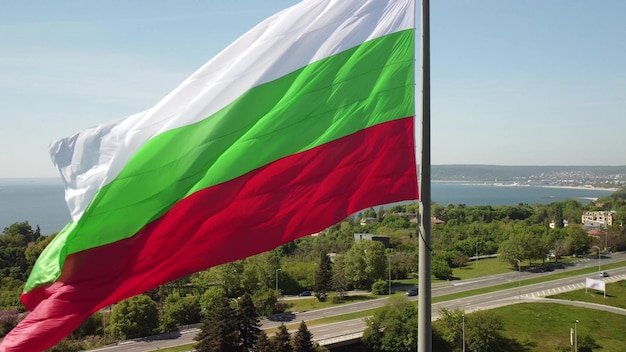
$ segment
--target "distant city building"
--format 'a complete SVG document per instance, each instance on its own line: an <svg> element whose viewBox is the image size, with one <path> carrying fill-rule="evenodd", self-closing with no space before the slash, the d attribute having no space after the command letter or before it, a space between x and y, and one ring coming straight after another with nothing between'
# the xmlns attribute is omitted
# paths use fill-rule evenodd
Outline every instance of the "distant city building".
<svg viewBox="0 0 626 352"><path fill-rule="evenodd" d="M587 229L598 228L605 228L608 226L612 226L613 224L615 214L611 211L588 211L583 213L582 217L582 221L583 227Z"/></svg>
<svg viewBox="0 0 626 352"><path fill-rule="evenodd" d="M385 247L386 248L390 248L390 238L386 236L382 236L373 234L365 233L355 233L354 236L355 243L358 243L362 241L377 241L382 242Z"/></svg>

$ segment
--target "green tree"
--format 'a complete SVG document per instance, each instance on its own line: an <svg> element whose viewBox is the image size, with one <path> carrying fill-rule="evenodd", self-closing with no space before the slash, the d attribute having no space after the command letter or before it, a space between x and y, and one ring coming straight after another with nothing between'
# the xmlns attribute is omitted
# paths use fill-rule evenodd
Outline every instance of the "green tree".
<svg viewBox="0 0 626 352"><path fill-rule="evenodd" d="M256 345L257 336L262 332L259 316L251 297L247 292L239 300L237 312L238 321L237 322L239 334L245 349L251 349Z"/></svg>
<svg viewBox="0 0 626 352"><path fill-rule="evenodd" d="M240 352L245 351L239 334L236 317L233 310L230 306L229 300L225 298L214 309L208 312L201 325L200 331L194 340L199 342L194 347L197 352Z"/></svg>
<svg viewBox="0 0 626 352"><path fill-rule="evenodd" d="M581 226L571 225L567 227L568 237L568 241L571 253L581 255L587 252L590 248L593 239L583 230Z"/></svg>
<svg viewBox="0 0 626 352"><path fill-rule="evenodd" d="M436 278L441 279L448 279L452 277L452 270L448 264L447 260L445 258L438 256L432 256L432 273Z"/></svg>
<svg viewBox="0 0 626 352"><path fill-rule="evenodd" d="M35 241L39 235L35 233L27 222L13 223L0 234L0 277L8 277L25 282L29 268L25 255L25 251L29 243Z"/></svg>
<svg viewBox="0 0 626 352"><path fill-rule="evenodd" d="M563 208L561 203L553 203L554 205L554 216L555 228L562 228L564 227L563 218Z"/></svg>
<svg viewBox="0 0 626 352"><path fill-rule="evenodd" d="M266 287L262 287L253 292L252 298L253 302L257 310L260 315L269 315L274 313L275 307L277 300L274 290L270 288Z"/></svg>
<svg viewBox="0 0 626 352"><path fill-rule="evenodd" d="M166 298L165 304L163 310L163 317L161 321L162 329L164 331L174 331L178 326L197 323L201 320L201 312L198 298L193 296L182 297L181 298L177 291Z"/></svg>
<svg viewBox="0 0 626 352"><path fill-rule="evenodd" d="M442 308L440 311L440 318L437 320L436 329L443 340L451 346L453 351L461 351L463 342L463 321L465 313L457 308L453 310Z"/></svg>
<svg viewBox="0 0 626 352"><path fill-rule="evenodd" d="M54 239L55 235L50 235L48 236L41 236L37 238L37 240L29 243L24 253L28 270L29 271L32 269L37 259L50 242Z"/></svg>
<svg viewBox="0 0 626 352"><path fill-rule="evenodd" d="M374 313L373 317L365 319L367 327L364 331L362 341L375 351L404 352L414 351L417 339L417 307L413 304L404 296L392 296L388 300L384 307Z"/></svg>
<svg viewBox="0 0 626 352"><path fill-rule="evenodd" d="M344 263L343 256L335 256L335 263L333 267L332 282L332 289L337 292L339 299L343 299L346 295L346 291L348 290L349 286L349 281L346 275Z"/></svg>
<svg viewBox="0 0 626 352"><path fill-rule="evenodd" d="M302 321L298 329L294 334L292 339L293 345L293 352L316 352L312 340L312 335L304 321Z"/></svg>
<svg viewBox="0 0 626 352"><path fill-rule="evenodd" d="M83 339L88 336L97 335L102 335L103 331L103 314L98 312L97 312L87 318L80 326L69 335L70 338L75 339Z"/></svg>
<svg viewBox="0 0 626 352"><path fill-rule="evenodd" d="M401 252L394 252L390 259L391 265L391 275L393 279L402 279L407 277L411 272L415 271L417 264L417 257L414 253L407 251Z"/></svg>
<svg viewBox="0 0 626 352"><path fill-rule="evenodd" d="M255 345L253 349L254 352L274 352L272 343L270 341L267 335L264 331L261 331L258 336Z"/></svg>
<svg viewBox="0 0 626 352"><path fill-rule="evenodd" d="M291 340L291 336L284 324L281 324L276 332L275 336L271 340L273 347L273 352L292 352Z"/></svg>
<svg viewBox="0 0 626 352"><path fill-rule="evenodd" d="M386 275L387 260L385 254L385 249L383 244L378 241L362 241L352 246L353 247L345 254L344 260L346 275L352 282L355 287L368 289L374 281L381 279L385 279Z"/></svg>
<svg viewBox="0 0 626 352"><path fill-rule="evenodd" d="M452 260L452 264L456 266L455 267L461 268L469 261L469 257L467 255L460 252L456 252L456 254Z"/></svg>
<svg viewBox="0 0 626 352"><path fill-rule="evenodd" d="M510 263L514 263L516 258L521 261L528 259L530 263L534 257L533 248L537 244L535 239L529 233L523 232L515 228L514 232L510 233L509 238L501 243L499 250L500 258L502 260Z"/></svg>
<svg viewBox="0 0 626 352"><path fill-rule="evenodd" d="M199 299L199 303L201 314L205 315L223 300L226 296L226 292L222 286L209 286L202 294Z"/></svg>
<svg viewBox="0 0 626 352"><path fill-rule="evenodd" d="M125 339L151 335L157 330L159 323L159 315L156 303L146 295L139 295L120 302L114 306L111 316L111 324L107 327L109 334L121 339Z"/></svg>
<svg viewBox="0 0 626 352"><path fill-rule="evenodd" d="M583 334L579 335L577 340L578 350L580 352L592 352L594 348L596 348L600 347L596 342L593 336L586 334Z"/></svg>
<svg viewBox="0 0 626 352"><path fill-rule="evenodd" d="M18 238L20 240L15 244L25 247L28 243L37 241L41 237L39 226L37 226L34 230L27 221L23 222L19 222L15 223L4 229L3 234L7 236Z"/></svg>
<svg viewBox="0 0 626 352"><path fill-rule="evenodd" d="M244 292L254 292L261 287L275 288L276 280L276 270L280 268L280 258L277 254L277 251L269 251L244 259L243 269L240 278L242 288Z"/></svg>
<svg viewBox="0 0 626 352"><path fill-rule="evenodd" d="M329 256L325 253L321 253L319 265L315 277L315 284L314 288L316 297L320 300L325 300L328 292L332 289L332 265Z"/></svg>
<svg viewBox="0 0 626 352"><path fill-rule="evenodd" d="M502 332L504 329L504 325L501 319L489 311L478 311L466 317L466 336L467 350L472 352L493 351L502 351L501 347L504 345L502 343L503 339Z"/></svg>

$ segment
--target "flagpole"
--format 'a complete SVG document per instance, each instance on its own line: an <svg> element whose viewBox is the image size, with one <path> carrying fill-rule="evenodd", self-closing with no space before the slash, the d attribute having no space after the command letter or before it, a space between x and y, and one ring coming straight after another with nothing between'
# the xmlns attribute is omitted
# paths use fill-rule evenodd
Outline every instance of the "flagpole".
<svg viewBox="0 0 626 352"><path fill-rule="evenodd" d="M418 273L419 277L418 324L418 352L432 352L431 291L431 257L432 251L430 243L431 239L431 187L430 182L431 178L430 139L430 41L429 18L429 0L422 0L421 21L422 36L421 45L422 74L421 85L421 157L419 165L419 190L420 194L419 205L419 239L419 264Z"/></svg>

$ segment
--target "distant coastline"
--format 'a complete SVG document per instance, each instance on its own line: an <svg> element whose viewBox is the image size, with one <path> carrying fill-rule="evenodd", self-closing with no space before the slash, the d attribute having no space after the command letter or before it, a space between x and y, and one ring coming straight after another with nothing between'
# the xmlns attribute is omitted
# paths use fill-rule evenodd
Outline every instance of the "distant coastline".
<svg viewBox="0 0 626 352"><path fill-rule="evenodd" d="M479 186L509 187L530 187L551 188L560 189L583 190L615 192L620 190L623 188L609 187L598 187L589 185L585 186L554 185L536 184L505 183L489 182L470 181L460 180L433 180L432 183L446 183L463 185L472 186L472 185Z"/></svg>
<svg viewBox="0 0 626 352"><path fill-rule="evenodd" d="M597 187L593 186L579 186L557 185L551 185L529 184L493 184L494 186L501 187L535 187L550 188L561 189L584 190L594 190L609 191L614 192L620 190L620 188Z"/></svg>
<svg viewBox="0 0 626 352"><path fill-rule="evenodd" d="M620 190L622 188L606 188L602 187L586 186L569 186L549 185L539 185L534 187L558 188L565 189L586 190L595 190L608 191L615 192Z"/></svg>

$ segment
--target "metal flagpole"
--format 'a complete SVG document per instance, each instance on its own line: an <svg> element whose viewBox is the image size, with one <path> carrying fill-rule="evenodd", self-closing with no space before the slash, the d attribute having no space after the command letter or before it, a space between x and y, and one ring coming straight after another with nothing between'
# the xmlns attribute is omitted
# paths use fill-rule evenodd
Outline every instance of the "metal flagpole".
<svg viewBox="0 0 626 352"><path fill-rule="evenodd" d="M421 89L421 159L419 167L419 221L420 226L419 231L419 266L418 270L419 280L418 326L418 352L432 352L431 295L431 255L432 250L430 245L431 237L431 187L430 182L431 178L430 139L430 41L429 18L429 0L422 0L422 11L421 26L422 30L421 51L422 68Z"/></svg>

